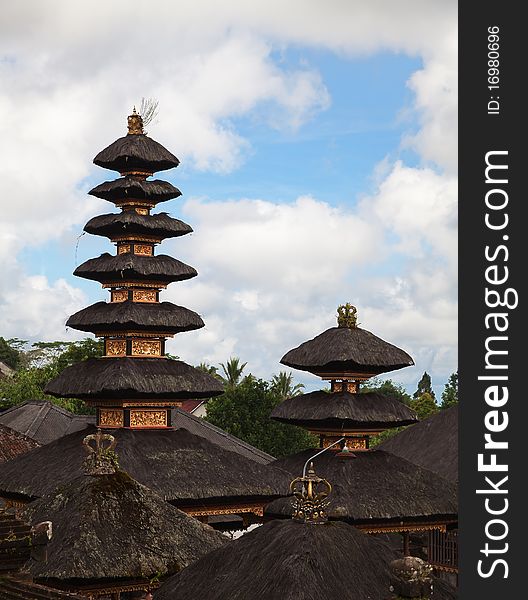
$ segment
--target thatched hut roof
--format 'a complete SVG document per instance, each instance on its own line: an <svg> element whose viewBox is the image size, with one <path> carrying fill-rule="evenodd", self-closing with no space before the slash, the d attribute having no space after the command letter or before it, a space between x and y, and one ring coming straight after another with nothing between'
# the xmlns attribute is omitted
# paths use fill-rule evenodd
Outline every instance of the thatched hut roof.
<svg viewBox="0 0 528 600"><path fill-rule="evenodd" d="M140 303L127 300L128 301L111 303L99 302L77 312L67 320L66 325L81 331L94 332L117 331L142 331L176 333L194 330L204 327L204 323L198 314L184 307L167 302L157 303Z"/></svg>
<svg viewBox="0 0 528 600"><path fill-rule="evenodd" d="M405 351L385 341L368 331L357 327L333 327L286 353L279 362L287 366L314 373L349 372L362 373L374 375L413 365L414 361Z"/></svg>
<svg viewBox="0 0 528 600"><path fill-rule="evenodd" d="M126 136L119 138L96 155L93 161L98 166L123 173L136 170L146 171L152 173L178 167L179 160L161 144L143 134L127 134Z"/></svg>
<svg viewBox="0 0 528 600"><path fill-rule="evenodd" d="M84 230L88 233L112 238L116 236L133 235L153 236L161 239L170 238L181 236L193 232L192 228L187 224L180 220L171 217L166 213L160 213L152 215L140 215L136 211L130 210L126 212L106 214L94 217L85 225Z"/></svg>
<svg viewBox="0 0 528 600"><path fill-rule="evenodd" d="M384 600L390 597L390 564L398 554L385 543L344 523L333 522L311 525L289 521L272 521L246 534L227 545L210 553L180 573L169 578L154 594L155 600L185 600L193 598L208 600L333 600L341 598ZM434 596L442 599L455 598L454 592L445 593L445 585L440 587Z"/></svg>
<svg viewBox="0 0 528 600"><path fill-rule="evenodd" d="M75 269L74 275L103 283L108 283L131 279L135 281L153 281L167 283L186 280L194 277L198 274L195 269L178 260L166 255L144 256L128 253L115 256L104 252L101 256L86 261Z"/></svg>
<svg viewBox="0 0 528 600"><path fill-rule="evenodd" d="M39 446L38 442L30 438L7 426L0 424L0 463L8 461L18 456L26 453L32 449Z"/></svg>
<svg viewBox="0 0 528 600"><path fill-rule="evenodd" d="M68 367L48 383L44 392L53 396L86 399L180 399L213 397L223 393L223 385L218 379L181 361L164 358L137 358L125 357L113 358L106 357L88 359Z"/></svg>
<svg viewBox="0 0 528 600"><path fill-rule="evenodd" d="M177 506L201 505L251 500L266 502L287 492L291 476L280 469L262 464L226 449L184 429L135 430L127 429L116 429L111 431L118 443L120 467L134 478ZM30 499L44 496L81 475L82 458L79 448L85 436L96 432L95 426L91 426L83 431L74 433L0 465L0 495L7 497Z"/></svg>
<svg viewBox="0 0 528 600"><path fill-rule="evenodd" d="M108 181L100 184L87 193L91 195L112 202L120 201L129 199L136 200L145 200L152 203L157 203L180 197L181 191L170 183L162 180L146 180L137 178L133 176L126 176L112 181Z"/></svg>
<svg viewBox="0 0 528 600"><path fill-rule="evenodd" d="M40 585L26 579L14 577L2 577L0 581L0 597L4 600L86 600L86 596L55 589Z"/></svg>
<svg viewBox="0 0 528 600"><path fill-rule="evenodd" d="M277 406L270 415L272 419L282 422L300 426L327 429L335 431L361 427L365 431L371 429L375 430L406 425L417 421L416 414L404 404L398 400L377 392L355 393L344 392L328 393L324 391L317 391L297 396L287 399Z"/></svg>
<svg viewBox="0 0 528 600"><path fill-rule="evenodd" d="M403 458L415 464L425 468L453 482L458 482L458 406L455 406L442 410L417 424L407 428L382 443L379 448Z"/></svg>
<svg viewBox="0 0 528 600"><path fill-rule="evenodd" d="M330 481L333 487L331 504L327 512L330 518L346 521L357 525L425 522L437 523L455 519L458 512L456 490L454 485L433 473L399 457L380 450L356 452L355 457L341 458L331 451L322 454L313 460L318 475ZM307 459L318 451L312 448L288 457L276 460L273 464L295 475L301 472ZM292 511L290 498L283 498L275 501L266 507L266 513L270 516L289 517Z"/></svg>
<svg viewBox="0 0 528 600"><path fill-rule="evenodd" d="M53 536L48 545L46 562L33 562L30 566L30 573L38 582L76 580L77 584L87 580L152 578L178 572L212 550L222 547L227 542L224 536L170 505L160 496L131 478L127 473L119 471L109 475L91 476L81 475L59 487L50 494L30 504L24 511L23 517L33 523L46 520L53 522ZM81 458L82 451L78 446L77 455Z"/></svg>

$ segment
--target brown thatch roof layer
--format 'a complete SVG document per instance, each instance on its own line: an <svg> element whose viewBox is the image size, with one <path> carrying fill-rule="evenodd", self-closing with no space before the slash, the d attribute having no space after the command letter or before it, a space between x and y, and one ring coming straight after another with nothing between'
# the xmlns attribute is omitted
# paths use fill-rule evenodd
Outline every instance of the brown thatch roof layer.
<svg viewBox="0 0 528 600"><path fill-rule="evenodd" d="M333 327L285 354L279 362L290 367L316 373L323 373L349 371L370 374L378 374L409 366L414 364L413 360L406 352L374 335L369 331L356 327Z"/></svg>
<svg viewBox="0 0 528 600"><path fill-rule="evenodd" d="M178 506L186 506L190 504L223 503L229 501L250 500L266 502L287 492L291 478L289 474L272 466L262 464L226 449L184 429L136 430L118 429L110 431L118 442L119 464L130 476ZM81 475L82 454L79 450L85 435L97 432L94 425L81 432L77 432L34 450L0 466L0 495L30 499L44 496Z"/></svg>
<svg viewBox="0 0 528 600"><path fill-rule="evenodd" d="M317 391L289 398L277 406L271 414L271 418L278 421L306 427L330 428L334 431L360 427L367 429L387 428L407 425L417 421L416 414L404 404L398 400L377 392L355 393L342 392L330 393L323 391Z"/></svg>
<svg viewBox="0 0 528 600"><path fill-rule="evenodd" d="M53 536L47 547L47 562L31 562L30 574L39 581L53 580L93 580L127 578L151 578L157 574L161 576L178 572L212 550L222 547L227 541L224 536L170 505L161 497L123 472L93 477L81 475L48 495L30 504L24 511L23 517L35 524L46 519L53 522ZM82 450L79 446L76 452L82 460Z"/></svg>
<svg viewBox="0 0 528 600"><path fill-rule="evenodd" d="M331 482L333 489L328 514L330 518L342 520L355 524L402 522L407 523L419 521L443 522L446 518L455 519L458 512L456 488L450 482L429 471L392 454L379 450L356 452L355 457L340 458L330 451L322 454L313 460L317 474ZM318 450L306 450L292 456L277 460L272 464L290 472L295 476L299 476L307 459ZM283 498L273 502L265 508L268 515L285 517L291 515L291 498Z"/></svg>
<svg viewBox="0 0 528 600"><path fill-rule="evenodd" d="M458 405L442 410L417 424L404 430L381 444L379 448L403 458L413 463L430 470L453 482L458 482Z"/></svg>
<svg viewBox="0 0 528 600"><path fill-rule="evenodd" d="M86 600L86 596L76 594L47 587L24 579L20 579L13 577L3 577L0 581L0 598L3 600Z"/></svg>
<svg viewBox="0 0 528 600"><path fill-rule="evenodd" d="M115 303L99 302L77 312L68 319L65 325L81 331L94 332L117 331L127 330L176 333L194 330L204 327L204 323L198 314L186 308L168 302L156 303L138 303L130 301Z"/></svg>
<svg viewBox="0 0 528 600"><path fill-rule="evenodd" d="M181 191L170 183L162 180L145 180L137 178L133 176L126 176L112 181L108 181L98 185L88 192L90 195L113 202L130 199L137 200L146 200L150 202L157 203L176 198L181 195Z"/></svg>
<svg viewBox="0 0 528 600"><path fill-rule="evenodd" d="M354 598L360 600L384 600L390 597L390 562L398 556L387 544L344 523L332 522L316 525L306 525L289 520L269 522L206 556L180 573L169 578L155 593L155 600L185 600L195 598L202 600L329 600ZM435 586L435 598L447 599L455 596L438 593Z"/></svg>
<svg viewBox="0 0 528 600"><path fill-rule="evenodd" d="M18 456L26 453L32 449L40 445L34 440L4 425L0 424L0 463L8 461Z"/></svg>
<svg viewBox="0 0 528 600"><path fill-rule="evenodd" d="M151 215L141 215L131 210L115 214L114 213L97 216L93 218L85 225L84 230L88 233L113 238L114 236L133 235L144 235L157 237L161 239L177 237L188 234L193 231L189 225L180 220L171 217L166 213L162 213Z"/></svg>
<svg viewBox="0 0 528 600"><path fill-rule="evenodd" d="M153 281L167 283L186 280L196 276L197 272L194 268L167 255L143 256L130 253L122 254L116 256L105 253L100 256L86 261L74 270L74 275L103 283L109 283L122 280L147 281Z"/></svg>
<svg viewBox="0 0 528 600"><path fill-rule="evenodd" d="M72 432L85 429L94 418L86 415L76 415L48 401L40 400L29 400L15 406L11 407L0 414L0 423L41 444L46 444Z"/></svg>
<svg viewBox="0 0 528 600"><path fill-rule="evenodd" d="M95 165L122 173L134 170L144 170L152 173L178 167L179 160L163 146L151 138L143 134L129 134L118 139L97 154L93 161Z"/></svg>
<svg viewBox="0 0 528 600"><path fill-rule="evenodd" d="M87 399L95 398L122 399L180 399L212 397L223 393L223 385L218 379L181 361L162 358L132 358L128 357L114 358L103 357L85 360L68 367L46 385L45 392L54 396Z"/></svg>

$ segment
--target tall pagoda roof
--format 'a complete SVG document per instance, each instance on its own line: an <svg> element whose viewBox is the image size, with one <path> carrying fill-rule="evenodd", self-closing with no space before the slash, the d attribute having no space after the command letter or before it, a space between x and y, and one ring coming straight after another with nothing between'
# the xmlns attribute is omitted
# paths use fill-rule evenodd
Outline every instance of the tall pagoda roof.
<svg viewBox="0 0 528 600"><path fill-rule="evenodd" d="M155 332L160 331L172 334L194 330L204 327L204 323L198 314L186 308L168 302L154 303L141 303L128 301L111 303L99 302L77 312L68 319L66 325L78 330L91 332L126 331L150 331Z"/></svg>
<svg viewBox="0 0 528 600"><path fill-rule="evenodd" d="M141 215L134 211L125 211L127 212L106 214L94 217L88 221L84 228L87 233L113 238L118 236L131 235L139 235L156 237L162 239L178 237L193 232L192 228L182 221L171 217L164 213L160 213L152 215Z"/></svg>
<svg viewBox="0 0 528 600"><path fill-rule="evenodd" d="M267 502L282 495L288 488L290 475L279 468L259 463L238 453L226 449L186 430L166 428L146 431L130 429L113 429L112 434L119 443L119 462L122 469L139 482L160 494L165 499L182 508L196 504L201 506L228 501L232 503L248 499ZM49 494L59 486L72 481L82 473L79 447L85 435L95 433L97 428L91 426L83 431L76 432L0 465L0 496L30 500Z"/></svg>
<svg viewBox="0 0 528 600"><path fill-rule="evenodd" d="M210 553L189 567L165 581L156 593L155 600L173 600L198 597L202 600L217 600L227 598L234 600L332 600L338 598L378 599L390 597L390 564L398 555L389 545L344 523L334 522L311 525L288 520L269 522L221 548ZM434 598L449 600L457 597L450 585L434 582Z"/></svg>
<svg viewBox="0 0 528 600"><path fill-rule="evenodd" d="M414 361L405 351L385 341L368 331L357 327L341 327L331 328L286 353L280 361L284 365L301 370L316 373L343 372L347 371L375 375L413 365Z"/></svg>
<svg viewBox="0 0 528 600"><path fill-rule="evenodd" d="M111 401L117 399L168 399L209 398L223 393L223 385L218 379L181 361L164 358L141 358L123 357L115 358L106 357L89 359L75 364L65 369L46 386L45 392L58 397L67 397L85 399L107 399Z"/></svg>
<svg viewBox="0 0 528 600"><path fill-rule="evenodd" d="M153 173L173 168L179 166L179 160L161 144L144 134L129 134L119 138L96 155L93 161L98 166L121 173L125 173L137 170Z"/></svg>
<svg viewBox="0 0 528 600"><path fill-rule="evenodd" d="M313 460L319 475L332 482L333 487L332 502L328 511L329 518L342 520L367 528L372 526L398 529L399 524L431 524L455 521L458 513L456 488L453 484L435 474L404 459L381 450L359 452L353 457L340 457L331 452L325 452ZM304 463L318 450L309 449L288 457L276 460L273 464L293 474L302 471ZM289 497L274 501L266 507L266 515L288 517L293 513Z"/></svg>
<svg viewBox="0 0 528 600"><path fill-rule="evenodd" d="M365 430L407 425L417 421L417 416L411 409L398 400L376 392L352 393L344 391L333 393L322 391L317 391L306 394L295 396L285 400L275 408L271 414L272 419L282 422L309 428L329 428L335 431L364 427Z"/></svg>
<svg viewBox="0 0 528 600"><path fill-rule="evenodd" d="M81 475L62 485L48 495L30 504L22 515L34 523L44 520L52 521L53 536L48 545L46 562L32 562L29 567L31 575L38 581L46 583L74 581L76 589L82 588L82 584L99 580L146 580L176 572L213 550L219 548L227 542L224 536L167 503L163 498L121 471L110 474L93 476ZM78 446L77 455L82 450Z"/></svg>
<svg viewBox="0 0 528 600"><path fill-rule="evenodd" d="M74 275L87 279L94 280L104 284L132 279L139 282L144 281L153 281L167 283L186 280L196 276L197 272L194 268L178 260L166 255L144 256L131 253L119 254L115 256L105 253L98 257L87 260L74 270Z"/></svg>
<svg viewBox="0 0 528 600"><path fill-rule="evenodd" d="M407 428L380 444L379 448L403 458L411 462L434 472L452 482L458 482L458 405L442 410L417 424Z"/></svg>
<svg viewBox="0 0 528 600"><path fill-rule="evenodd" d="M133 176L126 176L112 181L103 182L88 192L91 195L109 201L114 202L127 199L140 200L145 200L152 203L157 203L180 197L181 191L170 183L162 180L149 180L139 179Z"/></svg>

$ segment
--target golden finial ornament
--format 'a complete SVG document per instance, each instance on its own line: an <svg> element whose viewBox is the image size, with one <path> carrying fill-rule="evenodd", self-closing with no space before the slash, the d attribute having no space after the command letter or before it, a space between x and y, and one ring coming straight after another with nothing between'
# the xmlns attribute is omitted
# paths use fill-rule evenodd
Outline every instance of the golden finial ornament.
<svg viewBox="0 0 528 600"><path fill-rule="evenodd" d="M99 428L96 434L92 434L85 436L82 443L87 455L83 463L83 472L87 475L92 476L114 474L119 468L117 453L114 452L117 442L113 435L102 433Z"/></svg>
<svg viewBox="0 0 528 600"><path fill-rule="evenodd" d="M314 469L313 463L310 463L307 474L292 481L290 485L290 492L295 497L292 503L293 509L293 520L304 523L316 524L327 522L327 518L326 509L329 503L326 499L333 489L331 485L327 480L317 476Z"/></svg>
<svg viewBox="0 0 528 600"><path fill-rule="evenodd" d="M357 308L350 303L343 304L345 305L340 305L337 309L337 319L338 327L343 328L347 328L351 329L357 327Z"/></svg>
<svg viewBox="0 0 528 600"><path fill-rule="evenodd" d="M143 127L143 120L141 115L137 113L135 106L134 106L132 114L128 116L127 120L128 122L128 134L135 135L144 134Z"/></svg>

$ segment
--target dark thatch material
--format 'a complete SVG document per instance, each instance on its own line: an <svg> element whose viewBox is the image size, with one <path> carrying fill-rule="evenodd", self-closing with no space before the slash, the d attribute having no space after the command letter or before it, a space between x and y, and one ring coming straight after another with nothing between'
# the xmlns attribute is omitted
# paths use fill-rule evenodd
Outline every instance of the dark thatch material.
<svg viewBox="0 0 528 600"><path fill-rule="evenodd" d="M366 330L356 327L335 327L329 329L312 339L291 350L284 355L280 362L286 366L314 373L324 373L349 371L358 373L377 374L413 365L413 359L403 350L385 341Z"/></svg>
<svg viewBox="0 0 528 600"><path fill-rule="evenodd" d="M288 489L291 476L283 471L272 466L260 464L237 453L229 451L183 429L137 430L117 429L110 431L117 441L120 467L137 480L177 506L196 504L235 502L249 500L267 502L285 493ZM70 482L82 474L81 468L83 457L79 450L85 436L97 432L94 425L81 432L77 432L0 465L0 495L28 499L41 497Z"/></svg>
<svg viewBox="0 0 528 600"><path fill-rule="evenodd" d="M130 210L125 212L100 215L93 218L85 225L84 230L88 233L112 238L116 236L133 235L153 236L161 239L172 238L188 234L193 231L191 227L182 221L171 217L166 213L161 213L153 215L141 215L134 211Z"/></svg>
<svg viewBox="0 0 528 600"><path fill-rule="evenodd" d="M34 440L4 425L0 424L0 463L8 461L18 456L26 453L32 449L40 445Z"/></svg>
<svg viewBox="0 0 528 600"><path fill-rule="evenodd" d="M86 596L76 594L47 587L24 579L20 579L13 577L3 577L0 581L0 598L3 600L86 600Z"/></svg>
<svg viewBox="0 0 528 600"><path fill-rule="evenodd" d="M427 469L453 482L458 482L458 405L442 410L421 422L406 429L382 443L379 448L396 455Z"/></svg>
<svg viewBox="0 0 528 600"><path fill-rule="evenodd" d="M29 400L15 406L11 407L0 414L0 423L7 426L41 444L46 444L72 432L86 428L93 418L86 415L76 415L48 401L40 400Z"/></svg>
<svg viewBox="0 0 528 600"><path fill-rule="evenodd" d="M120 201L129 199L138 200L145 200L152 203L157 203L173 199L178 197L182 194L180 190L168 182L160 180L145 180L139 179L133 176L126 176L112 181L108 181L98 185L87 193L91 195L112 202Z"/></svg>
<svg viewBox="0 0 528 600"><path fill-rule="evenodd" d="M129 301L115 303L99 302L77 312L68 319L66 325L75 329L88 332L123 331L142 331L176 333L194 330L204 327L204 323L198 314L186 308L168 302L156 303L138 303L128 300Z"/></svg>
<svg viewBox="0 0 528 600"><path fill-rule="evenodd" d="M129 357L113 358L104 358L88 359L68 367L46 385L45 392L53 396L86 399L182 399L212 397L223 393L223 385L218 379L181 361L162 358L133 358Z"/></svg>
<svg viewBox="0 0 528 600"><path fill-rule="evenodd" d="M404 404L398 400L377 392L357 393L340 392L336 393L329 393L322 391L317 391L289 398L277 406L271 414L271 418L278 421L306 427L329 429L335 431L353 428L362 428L362 430L388 428L411 424L417 421L416 414Z"/></svg>
<svg viewBox="0 0 528 600"><path fill-rule="evenodd" d="M143 134L129 134L118 139L97 154L93 161L95 165L122 173L135 170L147 171L152 173L178 167L179 160L163 146L154 140Z"/></svg>
<svg viewBox="0 0 528 600"><path fill-rule="evenodd" d="M24 511L23 517L35 524L46 519L53 522L53 537L49 543L46 562L34 562L29 565L31 574L37 581L56 580L76 580L76 584L93 580L150 578L175 573L191 564L212 550L222 547L227 541L224 536L170 505L161 497L123 472L93 477L82 475L59 487L52 493L30 504ZM77 453L82 460L82 449L78 446Z"/></svg>
<svg viewBox="0 0 528 600"><path fill-rule="evenodd" d="M356 457L341 458L330 451L319 456L313 460L317 474L331 482L333 487L330 506L328 512L329 518L342 520L355 524L371 524L410 523L419 521L438 522L455 519L458 514L456 489L454 485L433 473L401 458L380 450L356 452ZM306 460L318 450L304 450L292 456L276 460L273 464L297 476L301 473ZM266 515L286 517L291 515L291 498L284 498L275 501L266 507Z"/></svg>
<svg viewBox="0 0 528 600"><path fill-rule="evenodd" d="M398 556L387 544L344 523L332 522L316 525L306 525L289 520L269 522L206 556L180 573L169 578L155 593L154 600L185 600L195 598L202 600L330 600L350 598L361 600L385 600L390 598L390 562ZM435 598L446 600L455 596L438 593L435 586Z"/></svg>
<svg viewBox="0 0 528 600"><path fill-rule="evenodd" d="M85 262L75 269L74 275L103 283L109 283L122 280L147 281L153 281L167 283L186 280L197 276L197 271L192 267L167 255L149 256L142 256L128 253L115 256L105 253L100 256Z"/></svg>

